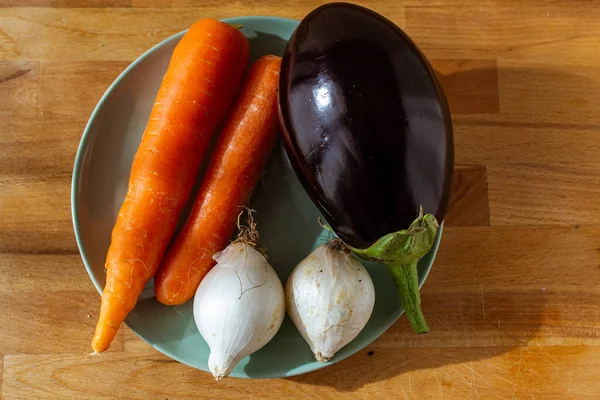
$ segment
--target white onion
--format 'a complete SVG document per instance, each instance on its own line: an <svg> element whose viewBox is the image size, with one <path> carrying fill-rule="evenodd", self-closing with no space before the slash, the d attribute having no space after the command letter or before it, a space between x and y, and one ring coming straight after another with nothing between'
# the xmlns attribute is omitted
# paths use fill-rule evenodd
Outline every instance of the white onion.
<svg viewBox="0 0 600 400"><path fill-rule="evenodd" d="M219 380L229 375L234 367L245 357L257 351L272 339L281 326L285 313L285 301L283 288L279 278L264 256L251 245L243 242L234 242L213 257L218 262L201 282L194 299L194 318L199 331L210 348L208 366L214 377Z"/></svg>
<svg viewBox="0 0 600 400"><path fill-rule="evenodd" d="M339 242L335 240L319 247L295 267L286 284L286 297L288 313L296 326L309 345L317 360L321 362L327 362L343 347L355 338L367 323L373 310L375 299L375 291L371 277L359 261Z"/></svg>

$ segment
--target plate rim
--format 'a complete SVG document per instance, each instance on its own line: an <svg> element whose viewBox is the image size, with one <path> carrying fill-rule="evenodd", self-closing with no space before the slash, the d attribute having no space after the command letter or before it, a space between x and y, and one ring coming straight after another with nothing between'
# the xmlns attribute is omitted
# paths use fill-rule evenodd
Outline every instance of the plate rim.
<svg viewBox="0 0 600 400"><path fill-rule="evenodd" d="M77 247L87 273L98 293L102 295L103 290L93 272L82 240L80 222L78 216L80 209L80 203L78 199L82 167L85 157L85 153L89 149L90 133L92 126L108 99L129 73L153 53L172 40L178 39L186 33L187 28L162 40L145 51L128 65L114 80L105 91L94 108L87 121L78 145L73 166L70 197L71 203L71 216ZM244 373L232 373L229 377L249 379L266 379L291 377L317 371L337 363L357 353L376 340L395 323L403 313L403 310L398 312L394 319L386 326L381 325L381 331L370 336L370 341L363 346L357 346L355 350L346 355L337 357L328 363L318 364L313 363L300 366L291 371L267 374L255 377L251 377ZM218 19L224 23L237 24L240 20L271 21L293 23L298 25L300 21L290 18L262 15L258 16L242 16ZM126 319L124 323L139 337L154 349L178 362L194 369L209 372L182 359L176 354L152 343L130 325ZM445 221L441 221L437 236L433 245L429 252L432 258L418 283L420 290L431 270L437 254Z"/></svg>

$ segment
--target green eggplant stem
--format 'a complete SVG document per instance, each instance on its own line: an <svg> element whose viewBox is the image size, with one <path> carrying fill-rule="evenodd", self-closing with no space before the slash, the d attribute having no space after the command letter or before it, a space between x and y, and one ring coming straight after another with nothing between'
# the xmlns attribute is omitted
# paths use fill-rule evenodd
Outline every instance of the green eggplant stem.
<svg viewBox="0 0 600 400"><path fill-rule="evenodd" d="M418 218L412 223L408 229L395 232L383 236L367 249L350 248L356 255L366 260L378 262L386 265L395 283L398 296L411 325L418 334L430 332L420 308L420 299L417 266L420 259L429 252L435 241L439 226L435 216L428 214L424 215L421 208Z"/></svg>
<svg viewBox="0 0 600 400"><path fill-rule="evenodd" d="M417 262L407 264L397 263L387 264L387 268L394 281L399 299L404 309L406 315L412 327L417 334L429 333L429 328L426 322L420 306L421 301L420 296L418 282Z"/></svg>

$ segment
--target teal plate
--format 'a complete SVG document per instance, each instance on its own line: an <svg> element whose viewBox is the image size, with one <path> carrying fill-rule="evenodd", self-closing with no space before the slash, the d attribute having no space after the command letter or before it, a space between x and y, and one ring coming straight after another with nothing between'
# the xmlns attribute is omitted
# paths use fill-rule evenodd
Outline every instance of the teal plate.
<svg viewBox="0 0 600 400"><path fill-rule="evenodd" d="M86 268L97 290L101 292L105 283L104 262L117 214L125 195L132 161L146 124L156 94L174 48L184 32L165 40L148 51L129 66L106 91L93 112L83 134L75 161L72 185L72 214L77 243ZM267 250L270 261L284 283L292 269L316 247L328 239L329 235L318 223L319 214L297 179L281 145L277 145L264 178L257 188L251 202L251 207L256 210L261 243ZM268 378L291 376L316 370L341 360L362 349L378 337L396 321L402 311L396 296L393 283L384 266L366 263L376 288L376 301L372 317L357 338L337 353L333 360L326 364L316 362L307 345L288 317L273 340L260 350L240 362L230 375L235 377ZM151 280L125 323L155 349L187 365L206 371L209 348L200 335L193 320L192 301L182 306L168 307L161 304L154 298L153 284ZM297 26L297 21L273 17L241 17L223 20L231 24L243 25L242 31L249 39L252 62L264 54L282 54L287 41ZM419 264L419 284L423 283L435 257L441 233L440 229L435 245ZM198 177L199 182L206 167L205 162ZM210 158L210 149L205 160Z"/></svg>

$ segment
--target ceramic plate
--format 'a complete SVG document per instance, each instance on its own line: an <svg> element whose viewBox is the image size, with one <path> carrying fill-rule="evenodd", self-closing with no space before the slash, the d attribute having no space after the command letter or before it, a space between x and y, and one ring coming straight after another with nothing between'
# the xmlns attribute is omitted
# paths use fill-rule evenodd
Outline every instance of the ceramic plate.
<svg viewBox="0 0 600 400"><path fill-rule="evenodd" d="M75 162L72 186L72 214L77 242L86 268L97 290L101 292L105 283L104 262L116 216L125 195L132 161L146 124L156 94L174 48L184 32L162 42L145 53L125 70L108 89L96 107L84 131ZM270 261L284 283L294 266L330 236L317 222L319 213L305 193L290 165L282 146L278 143L263 181L259 184L251 201L251 207L257 211L256 215L262 246L267 248ZM236 377L265 378L291 376L319 369L343 359L362 349L378 337L396 321L401 312L392 281L382 265L365 263L376 287L376 302L371 319L357 338L344 348L328 364L316 363L307 345L287 315L279 333L261 350L240 362L230 375ZM159 351L185 364L206 371L209 349L197 330L193 320L191 301L180 307L166 307L155 300L151 280L125 323L142 338ZM266 53L280 55L298 23L293 20L271 17L241 17L224 20L229 23L243 25L242 32L248 37L251 51L250 63ZM419 279L422 284L431 266L439 243L440 233L432 250L419 264ZM198 177L199 182L206 167L205 162ZM211 152L210 148L204 161L209 159Z"/></svg>

